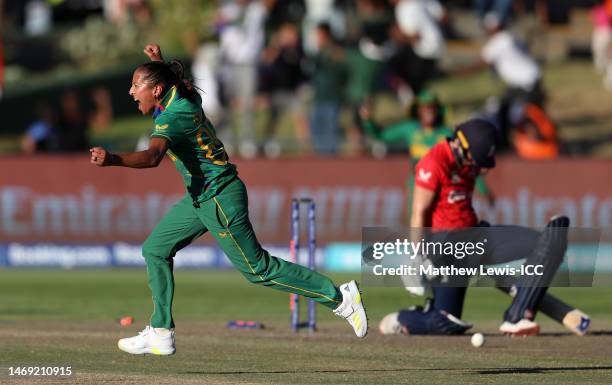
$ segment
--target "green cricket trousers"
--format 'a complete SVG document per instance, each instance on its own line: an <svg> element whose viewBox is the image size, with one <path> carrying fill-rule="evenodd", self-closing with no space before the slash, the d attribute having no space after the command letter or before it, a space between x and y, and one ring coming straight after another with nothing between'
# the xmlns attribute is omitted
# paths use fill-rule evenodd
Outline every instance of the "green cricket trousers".
<svg viewBox="0 0 612 385"><path fill-rule="evenodd" d="M231 182L216 196L196 205L188 194L168 211L143 244L143 255L146 261L149 287L151 288L154 307L150 322L151 327L164 328L173 328L172 305L174 292L173 259L177 252L208 231L215 239L233 264L250 282L309 297L330 308L336 308L341 302L342 296L329 278L307 268L272 256L259 244L248 217L248 200L245 185L237 178Z"/></svg>

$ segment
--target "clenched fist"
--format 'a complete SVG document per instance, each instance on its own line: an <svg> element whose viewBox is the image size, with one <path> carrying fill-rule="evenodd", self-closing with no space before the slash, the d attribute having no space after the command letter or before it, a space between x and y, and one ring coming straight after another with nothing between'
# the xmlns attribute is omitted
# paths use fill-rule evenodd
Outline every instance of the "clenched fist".
<svg viewBox="0 0 612 385"><path fill-rule="evenodd" d="M104 148L100 147L95 147L90 149L90 163L101 167L109 165L110 153L107 152Z"/></svg>
<svg viewBox="0 0 612 385"><path fill-rule="evenodd" d="M163 61L161 50L160 46L156 44L147 44L144 49L144 53L148 56L151 61Z"/></svg>

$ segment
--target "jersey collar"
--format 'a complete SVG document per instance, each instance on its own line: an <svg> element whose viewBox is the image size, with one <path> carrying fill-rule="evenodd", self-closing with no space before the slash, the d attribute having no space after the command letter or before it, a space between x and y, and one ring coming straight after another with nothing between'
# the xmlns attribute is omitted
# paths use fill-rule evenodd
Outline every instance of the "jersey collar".
<svg viewBox="0 0 612 385"><path fill-rule="evenodd" d="M177 91L176 86L173 86L165 93L160 102L160 106L156 108L153 114L153 118L155 118L161 114L177 97Z"/></svg>

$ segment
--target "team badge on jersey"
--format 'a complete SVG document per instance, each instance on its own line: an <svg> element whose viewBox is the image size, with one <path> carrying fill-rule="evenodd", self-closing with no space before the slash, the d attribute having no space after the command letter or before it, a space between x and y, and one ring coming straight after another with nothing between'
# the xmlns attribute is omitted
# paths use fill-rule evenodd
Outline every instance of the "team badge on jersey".
<svg viewBox="0 0 612 385"><path fill-rule="evenodd" d="M451 176L451 182L454 184L461 183L462 181L461 177L457 174L453 172Z"/></svg>

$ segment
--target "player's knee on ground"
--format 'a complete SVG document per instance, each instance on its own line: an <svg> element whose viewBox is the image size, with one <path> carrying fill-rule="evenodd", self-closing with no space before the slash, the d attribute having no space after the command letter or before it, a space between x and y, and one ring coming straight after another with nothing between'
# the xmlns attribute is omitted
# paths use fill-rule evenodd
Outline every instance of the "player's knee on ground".
<svg viewBox="0 0 612 385"><path fill-rule="evenodd" d="M465 333L472 325L461 320L442 310L432 308L425 310L421 308L413 308L415 309L401 310L398 314L398 320L406 333L412 335L456 335Z"/></svg>

